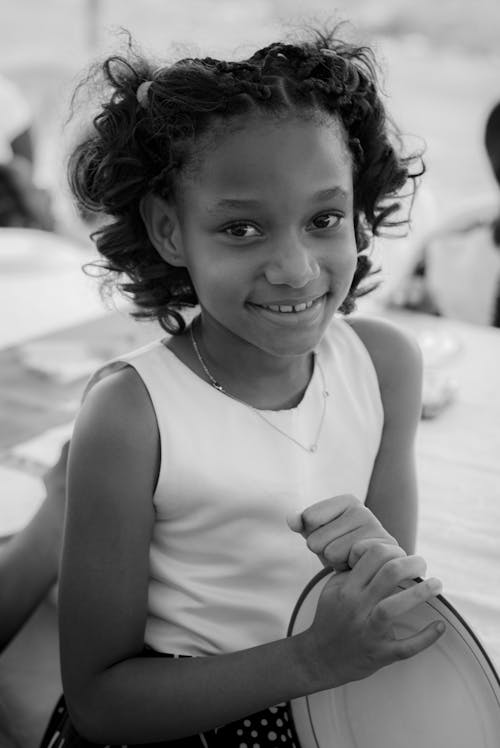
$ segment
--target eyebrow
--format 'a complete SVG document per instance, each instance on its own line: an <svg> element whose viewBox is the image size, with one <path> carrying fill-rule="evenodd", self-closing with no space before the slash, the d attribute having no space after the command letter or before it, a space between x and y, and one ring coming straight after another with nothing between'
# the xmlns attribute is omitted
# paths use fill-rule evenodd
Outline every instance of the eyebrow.
<svg viewBox="0 0 500 748"><path fill-rule="evenodd" d="M261 206L264 202L256 199L223 198L219 200L211 207L209 212L215 212L222 209L241 209ZM339 186L333 187L318 191L312 197L313 201L329 199L340 197L340 198L347 199L348 193L345 189Z"/></svg>
<svg viewBox="0 0 500 748"><path fill-rule="evenodd" d="M241 199L223 198L218 201L210 208L210 212L214 212L221 209L229 209L227 208L239 209L249 207L256 207L261 206L263 202L255 199Z"/></svg>
<svg viewBox="0 0 500 748"><path fill-rule="evenodd" d="M342 198L347 199L349 193L345 189L339 186L337 186L321 190L315 193L313 197L314 200L327 199L338 197Z"/></svg>

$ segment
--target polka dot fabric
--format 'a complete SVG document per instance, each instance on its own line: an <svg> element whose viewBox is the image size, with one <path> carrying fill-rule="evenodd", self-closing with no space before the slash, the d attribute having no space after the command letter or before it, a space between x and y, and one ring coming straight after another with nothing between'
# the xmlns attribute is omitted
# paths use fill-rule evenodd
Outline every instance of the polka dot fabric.
<svg viewBox="0 0 500 748"><path fill-rule="evenodd" d="M40 748L263 748L271 746L278 748L282 746L289 748L300 748L290 716L288 705L284 703L272 707L208 732L177 740L144 745L140 744L115 746L90 743L76 733L70 721L63 698L60 698L41 744Z"/></svg>
<svg viewBox="0 0 500 748"><path fill-rule="evenodd" d="M91 743L80 736L73 727L63 697L61 697L54 710L39 748L262 748L270 746L274 747L301 748L296 736L288 704L282 703L210 731L177 740L155 743L127 745L107 745ZM176 657L176 655L163 654L146 647L143 655L149 657Z"/></svg>
<svg viewBox="0 0 500 748"><path fill-rule="evenodd" d="M233 748L257 748L286 746L290 748L300 748L291 720L288 705L283 703L252 715L242 720L236 721L214 731L215 742L207 742L209 748L213 746L226 746Z"/></svg>

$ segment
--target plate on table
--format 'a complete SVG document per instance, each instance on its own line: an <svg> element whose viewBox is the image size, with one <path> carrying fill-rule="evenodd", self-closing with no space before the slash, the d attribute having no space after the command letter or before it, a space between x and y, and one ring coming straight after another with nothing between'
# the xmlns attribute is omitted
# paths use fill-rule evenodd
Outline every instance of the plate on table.
<svg viewBox="0 0 500 748"><path fill-rule="evenodd" d="M423 329L417 335L417 341L422 352L424 367L429 368L438 368L447 364L456 357L461 350L462 346L458 338L453 334L445 330L435 329Z"/></svg>
<svg viewBox="0 0 500 748"><path fill-rule="evenodd" d="M436 643L414 657L385 667L367 678L291 701L291 709L295 728L302 748L498 748L500 744L500 681L493 665L477 637L459 614L444 597L438 596L400 617L395 629L397 639L410 636L433 621L441 619L446 623L446 631ZM296 634L308 628L313 620L320 593L334 572L325 569L314 577L301 595L293 613L288 634Z"/></svg>

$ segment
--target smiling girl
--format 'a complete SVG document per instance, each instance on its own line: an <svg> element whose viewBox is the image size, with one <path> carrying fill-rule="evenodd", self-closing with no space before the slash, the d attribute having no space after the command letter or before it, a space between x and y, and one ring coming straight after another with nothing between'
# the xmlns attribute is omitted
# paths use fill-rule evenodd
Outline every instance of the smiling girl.
<svg viewBox="0 0 500 748"><path fill-rule="evenodd" d="M391 142L370 51L319 34L302 44L272 44L241 63L192 58L155 68L142 59L109 58L102 70L111 91L89 137L76 148L70 163L71 184L81 204L111 216L97 234L97 246L110 273L136 302L138 316L157 318L170 336L115 361L93 378L78 419L70 453L68 509L60 588L61 646L65 698L50 725L44 745L132 744L253 746L297 743L287 706L288 700L362 678L399 659L415 655L440 637L437 623L404 640L396 640L391 621L441 589L433 578L396 592L399 584L425 574L425 562L415 555L416 503L413 442L420 411L420 360L415 345L389 325L370 319L344 320L371 266L364 252L380 225L388 227L398 191L408 183L410 165ZM324 564L338 570L321 597L314 623L302 634L286 637L288 622L303 587ZM180 312L187 306L200 309L189 325Z"/></svg>

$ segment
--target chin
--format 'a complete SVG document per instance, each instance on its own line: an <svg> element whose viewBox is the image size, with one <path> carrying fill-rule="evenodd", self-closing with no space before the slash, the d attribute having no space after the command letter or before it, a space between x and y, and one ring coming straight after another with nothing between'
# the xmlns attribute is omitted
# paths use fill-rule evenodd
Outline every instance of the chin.
<svg viewBox="0 0 500 748"><path fill-rule="evenodd" d="M280 357L300 357L315 351L317 348L323 336L327 326L313 332L309 332L306 334L298 330L288 332L277 339L274 335L272 339L264 340L259 347L268 353Z"/></svg>

